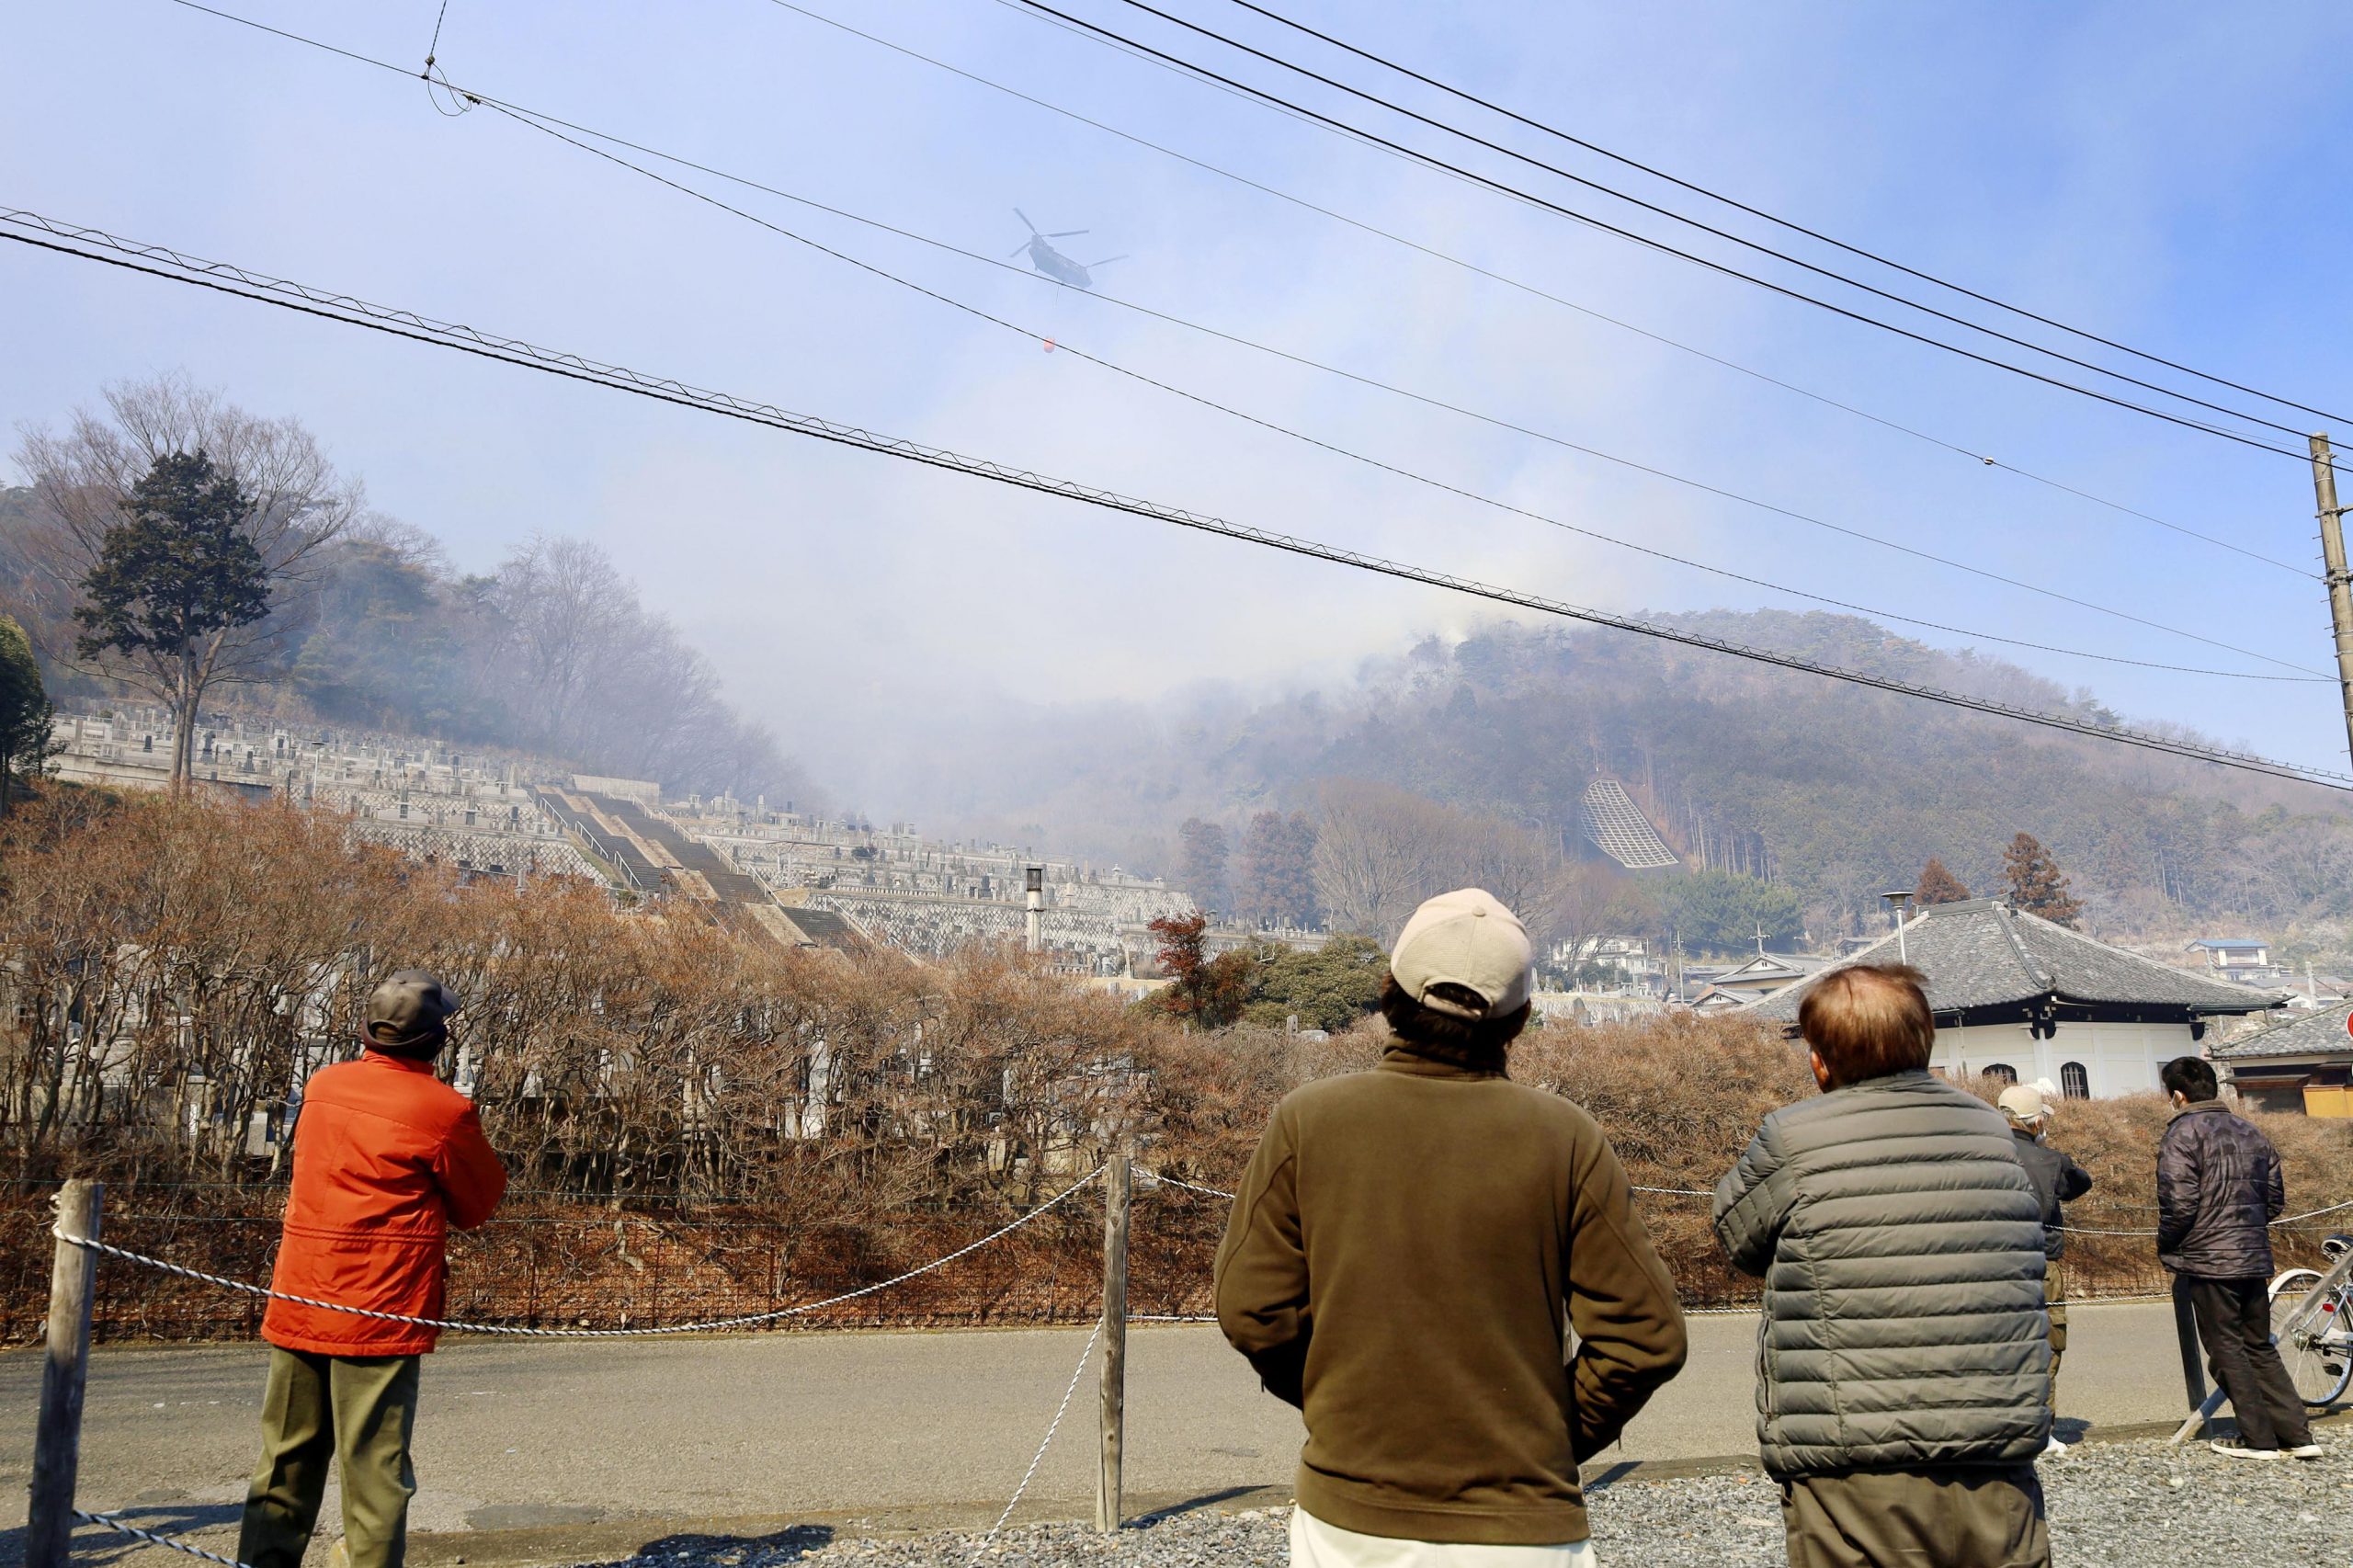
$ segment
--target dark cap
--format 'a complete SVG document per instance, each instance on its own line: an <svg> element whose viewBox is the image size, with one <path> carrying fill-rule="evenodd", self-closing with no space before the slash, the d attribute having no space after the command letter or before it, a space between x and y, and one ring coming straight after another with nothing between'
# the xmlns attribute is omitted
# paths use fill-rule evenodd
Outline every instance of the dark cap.
<svg viewBox="0 0 2353 1568"><path fill-rule="evenodd" d="M447 1040L447 1019L460 1011L460 999L429 972L417 968L395 971L371 993L364 1016L363 1035L368 1044L392 1053L436 1053Z"/></svg>

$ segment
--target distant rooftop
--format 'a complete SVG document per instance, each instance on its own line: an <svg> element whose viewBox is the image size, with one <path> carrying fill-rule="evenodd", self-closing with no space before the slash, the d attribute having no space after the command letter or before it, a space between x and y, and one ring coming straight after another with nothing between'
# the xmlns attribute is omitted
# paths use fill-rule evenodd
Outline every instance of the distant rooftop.
<svg viewBox="0 0 2353 1568"><path fill-rule="evenodd" d="M2211 1053L2217 1061L2236 1061L2303 1055L2353 1053L2353 1035L2348 1035L2347 1019L2353 1017L2353 1002L2341 1001L2316 1008L2290 1012L2266 1028L2226 1045L2216 1046Z"/></svg>

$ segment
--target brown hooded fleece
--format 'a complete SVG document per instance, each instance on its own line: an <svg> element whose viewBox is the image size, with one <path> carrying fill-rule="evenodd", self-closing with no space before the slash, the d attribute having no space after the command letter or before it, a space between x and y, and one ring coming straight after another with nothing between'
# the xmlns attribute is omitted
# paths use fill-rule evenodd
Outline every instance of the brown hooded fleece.
<svg viewBox="0 0 2353 1568"><path fill-rule="evenodd" d="M1309 1435L1296 1482L1299 1505L1318 1520L1362 1534L1438 1542L1544 1545L1588 1538L1577 1472L1684 1363L1687 1336L1671 1280L1633 1210L1627 1176L1595 1120L1571 1101L1510 1082L1501 1070L1433 1060L1394 1040L1375 1070L1312 1083L1281 1101L1246 1173L1216 1263L1215 1302L1222 1332L1250 1360L1269 1392L1302 1409Z"/></svg>

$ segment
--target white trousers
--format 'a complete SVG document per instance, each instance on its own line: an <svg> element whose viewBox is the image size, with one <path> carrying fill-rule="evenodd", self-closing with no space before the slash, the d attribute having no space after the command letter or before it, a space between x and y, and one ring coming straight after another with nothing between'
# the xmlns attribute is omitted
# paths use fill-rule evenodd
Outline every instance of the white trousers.
<svg viewBox="0 0 2353 1568"><path fill-rule="evenodd" d="M1335 1527L1295 1506L1290 1526L1290 1562L1293 1568L1599 1568L1590 1540L1551 1545L1507 1545L1432 1542L1364 1535Z"/></svg>

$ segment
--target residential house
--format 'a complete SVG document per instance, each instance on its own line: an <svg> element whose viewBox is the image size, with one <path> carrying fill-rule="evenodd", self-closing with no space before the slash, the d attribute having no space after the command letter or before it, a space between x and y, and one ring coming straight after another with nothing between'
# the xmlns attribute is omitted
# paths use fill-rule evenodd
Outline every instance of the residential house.
<svg viewBox="0 0 2353 1568"><path fill-rule="evenodd" d="M2297 1009L2266 1021L2268 1026L2215 1047L2211 1052L2219 1074L2245 1103L2262 1109L2337 1118L2353 1116L2353 1001L2340 1001L2316 1007Z"/></svg>
<svg viewBox="0 0 2353 1568"><path fill-rule="evenodd" d="M2228 974L2247 970L2269 970L2271 966L2268 941L2250 937L2200 938L2188 944L2185 950L2201 955L2211 970Z"/></svg>
<svg viewBox="0 0 2353 1568"><path fill-rule="evenodd" d="M1735 967L1719 973L1693 997L1692 1006L1700 1011L1716 1011L1745 1005L1808 977L1837 960L1824 956L1760 953Z"/></svg>

